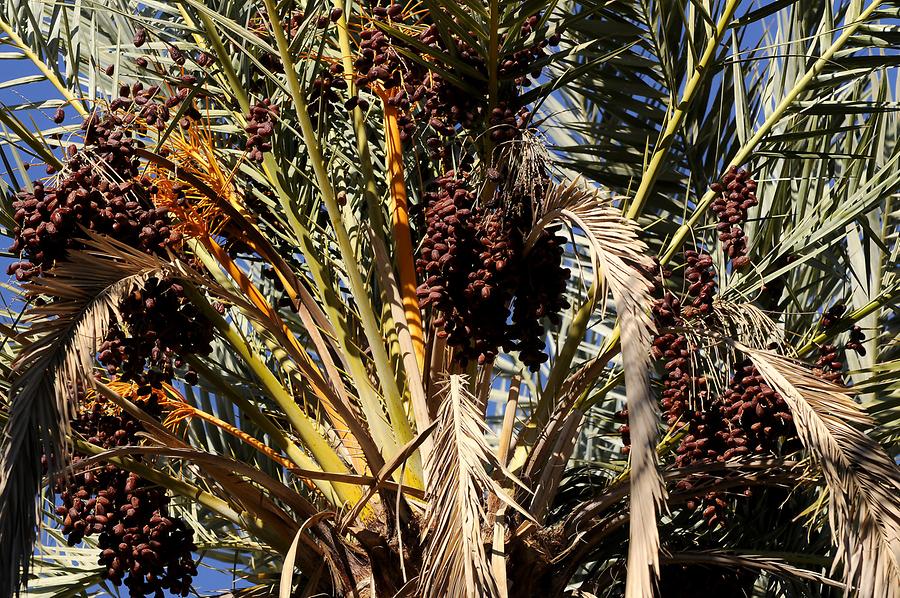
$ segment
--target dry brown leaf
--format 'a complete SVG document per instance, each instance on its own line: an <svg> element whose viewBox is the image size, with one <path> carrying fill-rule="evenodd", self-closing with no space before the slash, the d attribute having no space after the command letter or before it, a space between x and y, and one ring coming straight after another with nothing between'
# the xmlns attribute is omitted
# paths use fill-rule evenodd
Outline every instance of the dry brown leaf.
<svg viewBox="0 0 900 598"><path fill-rule="evenodd" d="M852 399L847 389L825 381L797 362L771 352L752 349L738 344L737 348L747 354L766 381L781 394L790 407L800 439L820 466L829 492L829 518L836 547L835 566L842 566L845 583L858 598L900 598L900 469L877 443L859 429L870 427L874 424Z"/></svg>
<svg viewBox="0 0 900 598"><path fill-rule="evenodd" d="M600 300L605 299L607 287L614 300L621 329L622 348L629 424L632 446L630 454L631 474L629 553L626 598L643 598L652 596L654 581L659 572L659 538L655 516L665 501L665 488L658 469L656 446L659 418L658 407L650 392L650 347L654 330L649 314L651 286L646 275L654 269L647 246L638 238L638 224L627 219L595 190L575 181L566 186L554 186L546 197L529 242L533 242L541 229L556 220L562 220L583 232L589 240L594 273L602 279L602 285L595 285Z"/></svg>
<svg viewBox="0 0 900 598"><path fill-rule="evenodd" d="M428 508L423 540L425 553L419 584L419 595L453 598L502 598L493 574L491 562L486 553L482 533L487 517L485 498L490 490L507 504L524 514L523 509L508 497L506 492L487 470L488 466L506 472L484 437L489 431L475 403L474 397L466 390L467 380L464 376L451 375L441 393L443 400L437 417L438 425L434 438L434 448L426 463L427 475L426 500Z"/></svg>

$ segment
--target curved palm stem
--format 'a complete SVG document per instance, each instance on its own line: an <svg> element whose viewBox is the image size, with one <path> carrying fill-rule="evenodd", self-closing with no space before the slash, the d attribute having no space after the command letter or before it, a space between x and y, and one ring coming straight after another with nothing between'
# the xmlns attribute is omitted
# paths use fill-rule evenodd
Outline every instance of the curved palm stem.
<svg viewBox="0 0 900 598"><path fill-rule="evenodd" d="M315 456L315 462L310 458L305 459L304 469L316 469L320 467L326 471L337 473L348 473L345 465L317 428L315 422L299 407L294 399L250 346L246 339L196 292L190 292L193 301L199 306L215 327L241 357L253 372L268 394L282 409L306 447ZM358 488L343 484L333 484L319 483L319 489L337 506L358 500L360 493Z"/></svg>

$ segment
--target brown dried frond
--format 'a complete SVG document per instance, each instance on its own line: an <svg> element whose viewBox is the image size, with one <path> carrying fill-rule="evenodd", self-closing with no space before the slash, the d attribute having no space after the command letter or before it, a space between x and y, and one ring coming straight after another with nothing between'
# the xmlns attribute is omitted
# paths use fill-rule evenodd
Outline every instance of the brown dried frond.
<svg viewBox="0 0 900 598"><path fill-rule="evenodd" d="M428 506L423 538L424 557L419 584L421 596L462 596L491 598L500 596L496 581L492 573L491 562L485 551L482 527L487 517L484 496L489 490L509 506L526 515L487 470L489 465L500 471L507 472L484 437L488 429L474 398L466 389L466 377L453 374L441 392L443 398L434 439L434 449L427 459L426 502Z"/></svg>
<svg viewBox="0 0 900 598"><path fill-rule="evenodd" d="M542 228L560 220L584 232L589 240L593 270L601 284L595 284L595 299L604 303L608 289L614 300L620 324L629 426L632 444L630 453L631 513L626 598L650 596L659 568L659 537L656 522L657 511L663 507L666 495L662 478L658 470L656 449L659 418L658 407L650 392L650 347L655 328L649 314L652 284L645 273L653 271L654 266L648 247L639 239L637 223L628 219L596 190L576 181L566 185L552 186L535 216L535 224L527 243L533 243Z"/></svg>
<svg viewBox="0 0 900 598"><path fill-rule="evenodd" d="M849 390L823 379L801 364L772 352L757 350L736 343L737 348L748 355L767 382L781 394L790 407L799 437L820 467L829 491L829 518L835 544L835 566L842 565L845 584L855 589L857 598L900 598L900 505L896 499L900 494L900 470L880 445L863 432L874 424L853 400Z"/></svg>

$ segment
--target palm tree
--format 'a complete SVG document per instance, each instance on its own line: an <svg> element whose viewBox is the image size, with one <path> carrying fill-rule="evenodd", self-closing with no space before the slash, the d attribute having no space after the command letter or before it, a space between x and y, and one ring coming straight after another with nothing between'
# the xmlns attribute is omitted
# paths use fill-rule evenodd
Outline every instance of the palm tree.
<svg viewBox="0 0 900 598"><path fill-rule="evenodd" d="M234 596L819 596L900 597L898 262L897 4L883 0L512 2L477 0L378 3L207 0L36 2L7 0L0 11L2 58L28 63L36 74L3 82L23 103L0 106L4 164L2 226L12 245L3 325L3 445L0 473L0 594L97 595L124 585L132 596L190 594L198 566L230 572ZM31 102L26 87L40 80L56 99Z"/></svg>

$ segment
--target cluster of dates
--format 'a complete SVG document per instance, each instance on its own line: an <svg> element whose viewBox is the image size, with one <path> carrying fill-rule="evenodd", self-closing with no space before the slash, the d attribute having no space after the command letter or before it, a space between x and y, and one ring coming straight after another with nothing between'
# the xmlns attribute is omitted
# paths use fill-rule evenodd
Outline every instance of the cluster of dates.
<svg viewBox="0 0 900 598"><path fill-rule="evenodd" d="M731 167L722 178L721 182L712 184L710 188L718 194L711 207L718 217L717 229L724 253L736 269L749 264L747 237L742 227L747 218L748 210L758 204L756 193L757 183L750 176L748 170Z"/></svg>
<svg viewBox="0 0 900 598"><path fill-rule="evenodd" d="M702 369L701 351L682 330L711 316L717 287L716 274L711 255L689 249L684 254L686 292L683 300L668 291L653 305L653 316L659 333L653 341L652 356L660 364L662 386L661 405L667 424L683 432L676 450L675 464L679 467L719 462L750 455L762 457L789 453L799 448L792 416L784 399L770 387L748 359L737 363L727 388L717 395L711 393L707 378ZM727 496L719 491L708 491L702 487L708 479L698 474L684 477L676 485L678 490L689 494L697 492L686 501L687 508L700 510L705 521L712 527L724 524L730 506ZM626 424L620 428L625 446L628 451L628 429ZM744 494L749 495L751 490L744 487Z"/></svg>
<svg viewBox="0 0 900 598"><path fill-rule="evenodd" d="M21 192L13 204L15 222L14 239L10 251L21 257L7 269L21 281L39 276L70 250L82 246L83 229L111 236L129 245L147 252L160 254L181 244L181 234L173 229L167 220L165 211L155 207L150 199L154 182L140 174L140 162L135 153L144 143L134 138L125 114L111 113L105 116L91 115L83 123L84 149L78 152L73 144L63 168L52 183L36 182L32 191Z"/></svg>
<svg viewBox="0 0 900 598"><path fill-rule="evenodd" d="M401 3L373 6L371 24L360 32L360 50L354 64L357 85L381 95L386 103L398 109L402 140L410 139L418 128L427 125L431 131L425 142L433 158L447 159L445 139L454 136L459 130L485 132L496 145L518 138L528 122L528 113L519 101L520 91L541 74L540 60L548 53L548 47L560 44L559 35L540 30L541 18L537 15L531 15L525 19L516 35L529 41L499 58L497 74L501 83L495 107L488 106L482 94L472 93L471 89L481 87L488 76L488 67L483 57L470 45L465 36L455 33L449 36L441 35L438 26L432 23L423 23ZM453 75L441 69L431 69L411 58L411 54L422 54L419 44L432 48L435 55L449 54L466 64L467 70L452 69ZM391 29L410 30L416 44L390 33Z"/></svg>
<svg viewBox="0 0 900 598"><path fill-rule="evenodd" d="M144 143L134 135L134 113L121 109L104 114L91 114L82 122L83 146L79 151L73 145L63 169L51 183L36 182L32 191L21 193L14 203L16 227L12 250L20 259L9 266L9 273L23 281L42 275L71 250L84 247L85 230L109 236L136 249L163 257L182 251L182 233L174 226L166 209L155 205L153 199L157 191L157 182L142 172L142 163L136 152ZM99 352L99 360L111 374L119 374L122 378L155 385L170 380L188 354L209 354L213 334L211 325L187 299L182 285L171 279L149 278L141 289L132 293L118 306L123 322L112 327ZM144 98L146 102L133 104L145 108L158 91L152 88L145 90L137 84L132 87L123 86L121 101L128 92L132 98Z"/></svg>
<svg viewBox="0 0 900 598"><path fill-rule="evenodd" d="M103 577L116 585L125 584L132 598L163 597L166 590L172 595L188 596L197 568L193 555L194 549L193 532L184 520L171 515L168 510L169 498L164 489L110 463L79 467L83 457L76 455L72 463L78 473L57 481L53 488L60 501L55 511L62 520L62 531L70 545L78 544L86 537L95 536L100 551L98 563L104 567ZM108 449L138 445L143 427L139 420L100 399L84 401L73 423L73 429L93 444ZM150 417L158 418L162 412L157 393L153 392L135 403Z"/></svg>
<svg viewBox="0 0 900 598"><path fill-rule="evenodd" d="M418 277L421 282L418 292L421 307L432 307L436 314L432 323L437 334L446 338L449 345L455 349L454 358L461 364L475 359L481 364L490 362L501 348L505 351L519 351L520 360L534 371L548 358L544 348L545 320L557 326L560 322L559 311L568 306L564 294L570 271L562 266L564 238L545 230L527 251L525 245L526 222L522 217L500 207L489 208L479 205L465 173L450 172L436 181L434 190L426 195L426 229L416 264Z"/></svg>

